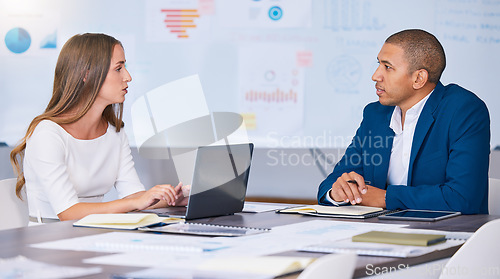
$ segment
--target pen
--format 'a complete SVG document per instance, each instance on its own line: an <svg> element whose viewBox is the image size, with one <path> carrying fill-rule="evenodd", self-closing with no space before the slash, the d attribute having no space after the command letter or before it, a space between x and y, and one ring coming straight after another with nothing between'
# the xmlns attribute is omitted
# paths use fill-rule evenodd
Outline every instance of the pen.
<svg viewBox="0 0 500 279"><path fill-rule="evenodd" d="M346 182L351 183L352 183L359 186L356 180L349 180ZM364 183L365 181L365 185L369 185L371 184L370 181L366 181L365 179ZM364 189L360 192L363 194L366 194L366 189ZM359 200L358 202L360 202Z"/></svg>
<svg viewBox="0 0 500 279"><path fill-rule="evenodd" d="M358 184L356 180L348 180L347 182L349 183ZM365 181L364 180L365 184L369 185L372 183L369 181Z"/></svg>

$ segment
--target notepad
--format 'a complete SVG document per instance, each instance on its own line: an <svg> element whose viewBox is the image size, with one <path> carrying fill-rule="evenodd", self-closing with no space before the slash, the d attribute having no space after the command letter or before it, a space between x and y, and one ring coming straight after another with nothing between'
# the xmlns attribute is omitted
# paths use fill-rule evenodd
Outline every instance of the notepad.
<svg viewBox="0 0 500 279"><path fill-rule="evenodd" d="M304 269L315 260L315 258L307 257L297 257L275 256L263 256L259 257L241 257L215 258L206 261L196 269L200 270L213 271L251 273L256 274L267 275L275 277L300 271Z"/></svg>
<svg viewBox="0 0 500 279"><path fill-rule="evenodd" d="M353 236L352 239L353 242L367 242L382 243L402 245L423 246L427 246L435 244L446 241L446 236L439 234L428 234L406 233L402 233L382 231L371 231L369 232Z"/></svg>
<svg viewBox="0 0 500 279"><path fill-rule="evenodd" d="M147 213L116 213L112 214L91 214L81 219L73 224L73 226L78 227L84 227L103 228L110 229L133 230L143 227L151 226L157 224L170 224L175 223L184 222L184 220L179 218L165 217L159 217L155 214Z"/></svg>
<svg viewBox="0 0 500 279"><path fill-rule="evenodd" d="M282 213L288 213L308 215L323 217L340 218L353 218L362 219L374 217L384 214L390 212L382 208L357 205L341 206L334 206L312 205L308 205L306 206L302 206L282 209L275 212Z"/></svg>

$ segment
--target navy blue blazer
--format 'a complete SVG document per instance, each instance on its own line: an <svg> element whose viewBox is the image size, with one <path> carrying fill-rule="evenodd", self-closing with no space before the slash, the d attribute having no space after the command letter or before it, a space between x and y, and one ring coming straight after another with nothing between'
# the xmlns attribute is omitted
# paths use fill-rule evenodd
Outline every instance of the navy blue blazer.
<svg viewBox="0 0 500 279"><path fill-rule="evenodd" d="M389 126L394 107L382 105L378 102L368 104L364 109L362 122L344 155L334 168L333 172L320 184L318 191L318 203L325 205L331 204L325 200L325 195L332 185L343 173L354 171L362 176L374 186L386 190L386 209L422 209L459 211L465 214L488 214L488 177L490 146L490 120L487 107L475 94L455 84L444 86L439 82L423 108L415 129L409 164L407 185L386 185L394 133Z"/></svg>

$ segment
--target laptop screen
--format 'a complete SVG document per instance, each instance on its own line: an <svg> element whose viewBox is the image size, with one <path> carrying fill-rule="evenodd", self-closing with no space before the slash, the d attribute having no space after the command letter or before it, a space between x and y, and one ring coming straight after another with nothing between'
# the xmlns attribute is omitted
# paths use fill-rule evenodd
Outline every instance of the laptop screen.
<svg viewBox="0 0 500 279"><path fill-rule="evenodd" d="M187 211L185 218L192 219L224 215L232 214L240 211L243 209L253 151L253 143L242 144L207 146L199 147L197 153L190 194Z"/></svg>

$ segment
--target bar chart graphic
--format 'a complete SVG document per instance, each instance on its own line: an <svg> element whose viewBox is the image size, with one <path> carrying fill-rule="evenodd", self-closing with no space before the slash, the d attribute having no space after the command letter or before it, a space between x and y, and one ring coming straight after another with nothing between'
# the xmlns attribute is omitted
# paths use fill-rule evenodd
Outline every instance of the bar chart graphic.
<svg viewBox="0 0 500 279"><path fill-rule="evenodd" d="M169 31L177 36L177 38L182 39L189 38L188 30L192 29L197 27L195 20L201 16L197 9L162 9L161 12L166 15L164 21L166 27Z"/></svg>
<svg viewBox="0 0 500 279"><path fill-rule="evenodd" d="M250 90L245 93L245 101L251 103L258 103L256 102L269 103L283 104L286 103L297 103L298 96L297 92L292 89L287 90L283 90L277 87L274 91L256 90Z"/></svg>

